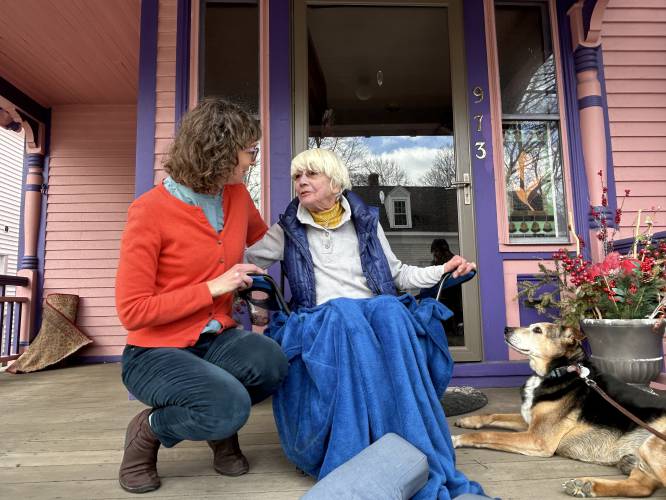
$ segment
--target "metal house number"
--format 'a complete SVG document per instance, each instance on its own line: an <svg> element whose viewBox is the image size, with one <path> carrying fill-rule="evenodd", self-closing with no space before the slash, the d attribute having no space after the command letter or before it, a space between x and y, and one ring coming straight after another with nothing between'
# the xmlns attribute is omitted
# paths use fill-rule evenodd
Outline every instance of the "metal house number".
<svg viewBox="0 0 666 500"><path fill-rule="evenodd" d="M475 151L474 153L476 158L482 160L486 158L487 152L485 148L486 144L485 141L477 141L474 143ZM473 96L476 98L472 103L477 104L482 103L485 98L485 93L482 87L478 86L475 86L472 91ZM482 133L483 121L483 113L474 114L473 118L476 122L476 133Z"/></svg>
<svg viewBox="0 0 666 500"><path fill-rule="evenodd" d="M476 141L475 144L476 151L475 152L475 157L478 159L485 159L487 155L487 153L485 149L485 141Z"/></svg>

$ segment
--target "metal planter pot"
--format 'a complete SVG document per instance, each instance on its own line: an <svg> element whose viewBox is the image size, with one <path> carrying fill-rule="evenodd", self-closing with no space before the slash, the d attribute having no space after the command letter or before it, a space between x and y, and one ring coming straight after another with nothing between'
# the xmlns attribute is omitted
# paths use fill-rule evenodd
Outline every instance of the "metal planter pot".
<svg viewBox="0 0 666 500"><path fill-rule="evenodd" d="M588 340L591 351L591 360L600 371L611 374L628 383L646 385L657 378L663 367L663 339L666 328L666 321L643 319L622 320L618 319L599 320L593 319L586 319L581 321L581 328Z"/></svg>

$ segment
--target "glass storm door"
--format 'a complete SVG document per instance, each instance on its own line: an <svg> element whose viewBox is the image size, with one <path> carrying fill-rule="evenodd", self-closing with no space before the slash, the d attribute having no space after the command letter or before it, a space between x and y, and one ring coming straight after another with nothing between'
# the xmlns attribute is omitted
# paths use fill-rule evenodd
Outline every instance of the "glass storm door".
<svg viewBox="0 0 666 500"><path fill-rule="evenodd" d="M295 58L295 129L294 152L316 147L335 150L350 171L354 191L370 205L379 207L381 224L396 256L405 263L420 266L440 264L457 253L475 261L474 222L466 104L461 2L419 2L419 6L393 2L301 2L295 4L294 54ZM445 325L451 350L457 360L472 361L482 359L479 308L478 279L448 291L441 299L455 314ZM403 292L427 295L434 291L414 289Z"/></svg>

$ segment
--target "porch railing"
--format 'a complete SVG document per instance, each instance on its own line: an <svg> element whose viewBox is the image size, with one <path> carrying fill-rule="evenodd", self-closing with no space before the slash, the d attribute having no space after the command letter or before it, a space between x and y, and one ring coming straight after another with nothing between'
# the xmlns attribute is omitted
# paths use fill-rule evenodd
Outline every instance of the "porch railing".
<svg viewBox="0 0 666 500"><path fill-rule="evenodd" d="M30 281L25 277L0 275L0 367L6 365L8 361L18 358L19 354L21 323L22 313L24 309L23 305L28 303L29 299L25 297L19 297L7 295L13 287L27 287Z"/></svg>

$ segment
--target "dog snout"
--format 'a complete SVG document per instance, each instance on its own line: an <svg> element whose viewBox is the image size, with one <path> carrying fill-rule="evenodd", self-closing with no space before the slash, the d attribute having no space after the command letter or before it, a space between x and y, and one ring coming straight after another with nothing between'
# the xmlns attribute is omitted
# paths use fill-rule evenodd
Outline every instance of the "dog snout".
<svg viewBox="0 0 666 500"><path fill-rule="evenodd" d="M515 329L514 327L510 327L506 326L504 332L505 338L507 338L512 334Z"/></svg>

